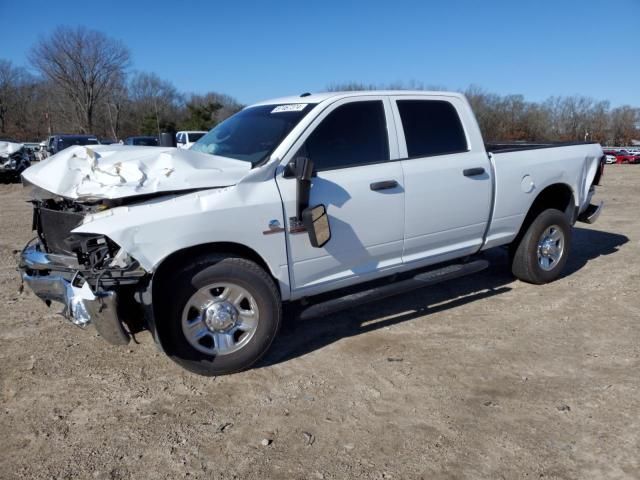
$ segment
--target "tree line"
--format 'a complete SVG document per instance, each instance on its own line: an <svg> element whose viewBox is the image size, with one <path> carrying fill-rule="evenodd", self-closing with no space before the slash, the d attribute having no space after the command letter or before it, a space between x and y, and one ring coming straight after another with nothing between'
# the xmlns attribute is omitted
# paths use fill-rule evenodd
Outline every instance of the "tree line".
<svg viewBox="0 0 640 480"><path fill-rule="evenodd" d="M151 72L129 71L131 63L129 50L125 45L101 32L83 28L58 27L50 36L41 39L30 49L29 60L34 73L0 58L0 136L24 141L42 139L53 133L83 133L116 140L139 134L152 135L179 129L206 130L241 109L242 105L230 96L213 91L202 95L180 93L172 83Z"/></svg>
<svg viewBox="0 0 640 480"><path fill-rule="evenodd" d="M627 105L612 108L608 101L600 101L584 96L554 96L542 102L526 101L523 95L500 95L488 92L479 87L472 85L463 91L475 114L485 139L489 141L571 142L576 141L594 141L606 145L630 145L633 139L640 140L640 109ZM407 85L401 83L384 85L366 84L358 82L348 82L329 85L329 91L369 90L448 90L439 86L424 86L424 84L413 82Z"/></svg>
<svg viewBox="0 0 640 480"><path fill-rule="evenodd" d="M172 83L151 72L131 71L131 55L126 45L100 32L81 27L59 27L50 35L39 40L32 48L29 55L31 71L0 58L0 136L24 141L42 139L52 133L86 133L116 140L138 134L156 135L160 132L182 129L207 130L242 108L242 104L232 97L215 91L200 95L180 92ZM609 102L582 96L552 97L542 102L527 101L522 95L498 95L472 85L464 91L476 115L485 139L492 141L594 141L611 145L627 145L639 137L640 110L627 105L612 108ZM327 90L436 89L419 83L380 85L349 82L329 85Z"/></svg>

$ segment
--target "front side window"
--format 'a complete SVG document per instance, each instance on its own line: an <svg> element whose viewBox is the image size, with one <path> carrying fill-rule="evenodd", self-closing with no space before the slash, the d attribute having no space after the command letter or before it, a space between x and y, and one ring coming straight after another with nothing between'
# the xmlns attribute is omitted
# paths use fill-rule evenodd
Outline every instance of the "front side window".
<svg viewBox="0 0 640 480"><path fill-rule="evenodd" d="M190 149L199 152L232 158L249 162L254 166L267 158L286 136L316 104L301 104L265 105L251 107L243 110L222 122L196 142Z"/></svg>
<svg viewBox="0 0 640 480"><path fill-rule="evenodd" d="M384 108L381 101L363 101L348 103L337 108L329 114L308 138L305 144L305 153L314 163L317 170L327 170L380 162L389 160L389 149Z"/></svg>
<svg viewBox="0 0 640 480"><path fill-rule="evenodd" d="M400 115L406 142L408 156L411 158L464 152L468 150L466 138L459 116L453 105L447 101L431 100L397 100L397 104Z"/></svg>

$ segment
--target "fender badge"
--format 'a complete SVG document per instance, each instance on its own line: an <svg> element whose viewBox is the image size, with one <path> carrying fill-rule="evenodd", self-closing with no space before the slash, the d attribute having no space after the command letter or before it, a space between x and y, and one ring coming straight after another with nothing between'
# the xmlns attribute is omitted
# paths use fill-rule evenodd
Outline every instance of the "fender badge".
<svg viewBox="0 0 640 480"><path fill-rule="evenodd" d="M280 222L276 219L274 219L269 222L268 226L268 230L263 231L263 235L266 235L276 233L283 232L286 230L285 229L281 227Z"/></svg>

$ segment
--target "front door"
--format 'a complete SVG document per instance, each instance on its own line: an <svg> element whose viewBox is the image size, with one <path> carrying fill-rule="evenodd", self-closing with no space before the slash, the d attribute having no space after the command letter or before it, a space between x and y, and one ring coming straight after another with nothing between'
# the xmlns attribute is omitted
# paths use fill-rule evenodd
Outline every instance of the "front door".
<svg viewBox="0 0 640 480"><path fill-rule="evenodd" d="M322 248L312 248L307 234L291 232L296 215L296 179L284 177L282 170L277 175L277 181L282 196L287 224L288 259L293 298L320 293L339 284L347 285L376 277L386 270L401 265L404 227L404 179L400 162L389 160L397 157L397 141L394 127L387 128L391 105L385 97L368 96L342 100L328 107L314 122L293 148L294 156L303 155L313 160L317 174L311 180L310 205L325 204L331 228L331 240Z"/></svg>

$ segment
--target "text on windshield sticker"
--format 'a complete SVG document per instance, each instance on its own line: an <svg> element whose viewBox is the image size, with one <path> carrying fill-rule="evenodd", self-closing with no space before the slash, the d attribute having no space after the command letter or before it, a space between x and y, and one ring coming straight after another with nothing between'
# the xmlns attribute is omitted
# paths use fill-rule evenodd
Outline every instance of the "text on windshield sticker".
<svg viewBox="0 0 640 480"><path fill-rule="evenodd" d="M288 104L284 105L281 105L274 108L271 112L272 113L295 112L302 111L309 104Z"/></svg>

